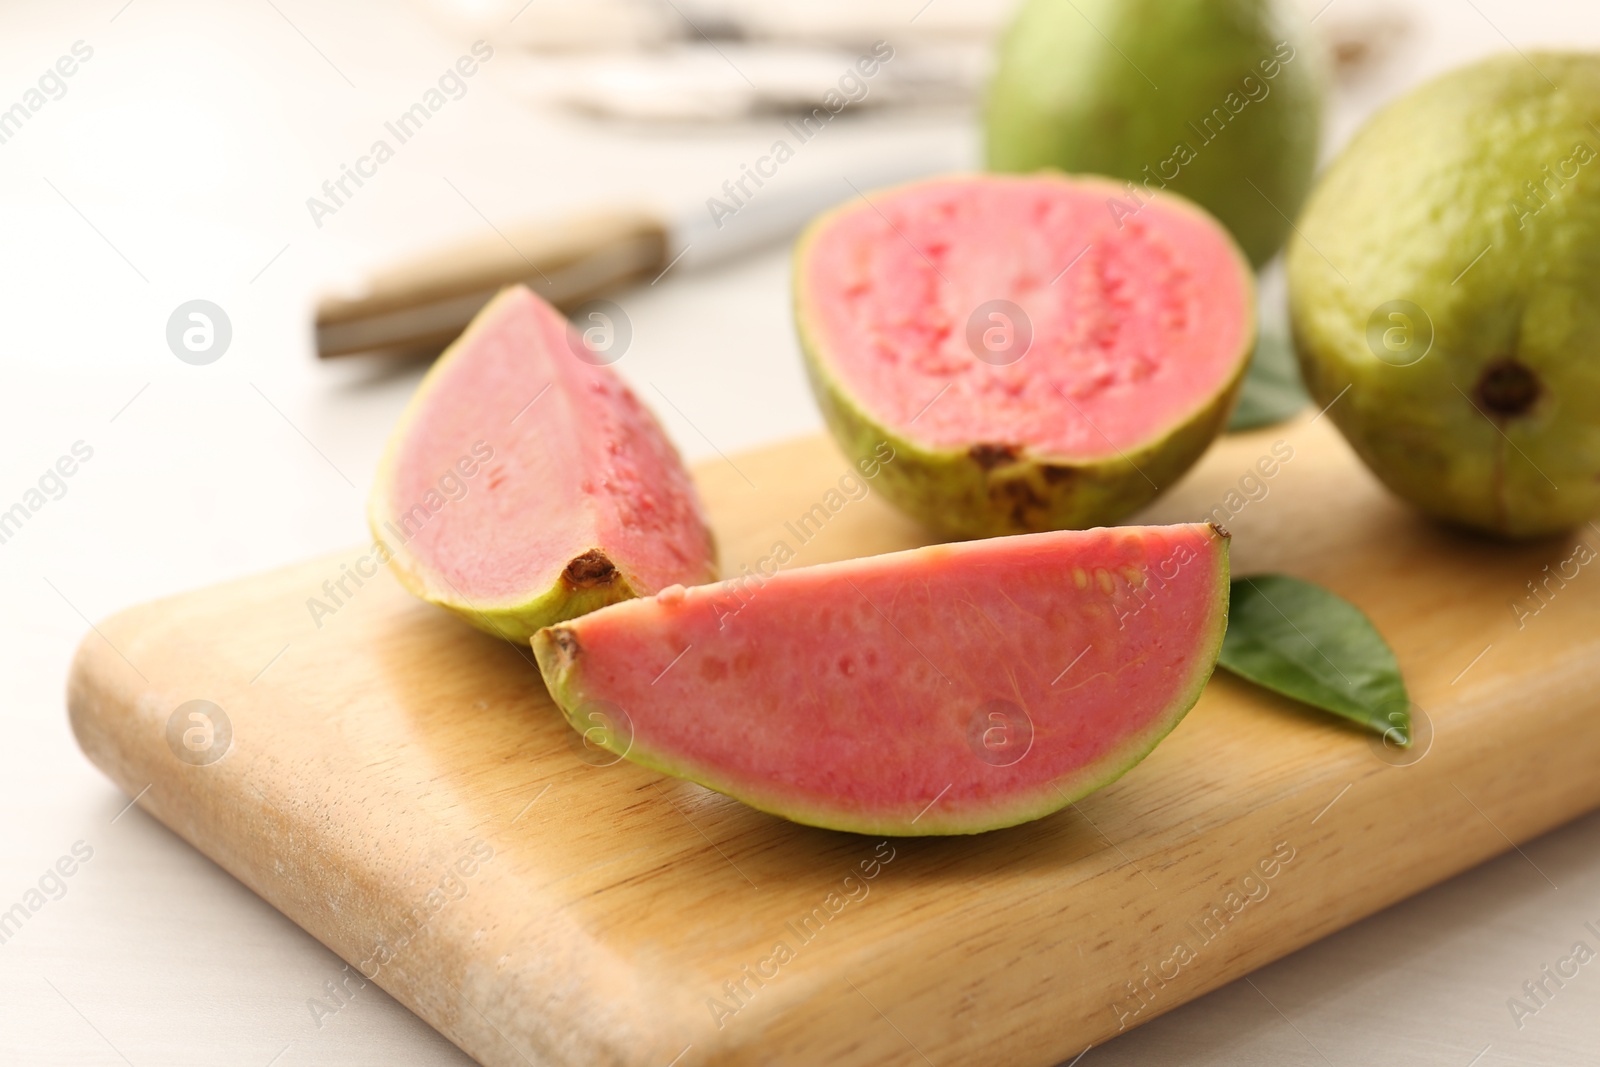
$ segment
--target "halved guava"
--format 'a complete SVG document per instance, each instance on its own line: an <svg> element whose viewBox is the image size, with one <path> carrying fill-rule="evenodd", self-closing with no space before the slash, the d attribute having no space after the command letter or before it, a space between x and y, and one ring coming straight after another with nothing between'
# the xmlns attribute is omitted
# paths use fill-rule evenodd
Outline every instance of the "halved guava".
<svg viewBox="0 0 1600 1067"><path fill-rule="evenodd" d="M987 176L944 177L867 195L815 221L797 243L793 276L796 321L811 383L835 439L853 459L871 455L887 441L896 455L877 482L885 494L919 521L945 534L968 537L1109 524L1124 519L1177 480L1225 426L1255 342L1254 278L1229 233L1201 209L1170 193L1145 194L1099 178Z"/></svg>
<svg viewBox="0 0 1600 1067"><path fill-rule="evenodd" d="M696 782L798 823L873 834L916 835L975 833L1039 818L1108 784L1141 760L1196 702L1216 662L1226 625L1229 584L1227 534L1210 524L1044 533L944 545L733 580L619 604L535 634L533 648L550 692L587 745Z"/></svg>
<svg viewBox="0 0 1600 1067"><path fill-rule="evenodd" d="M666 586L714 579L714 546L691 480L657 420L557 311L521 285L499 293L428 372L391 436L369 503L369 524L402 583L419 597L454 611L488 632L522 641L543 626L631 597L649 595Z"/></svg>

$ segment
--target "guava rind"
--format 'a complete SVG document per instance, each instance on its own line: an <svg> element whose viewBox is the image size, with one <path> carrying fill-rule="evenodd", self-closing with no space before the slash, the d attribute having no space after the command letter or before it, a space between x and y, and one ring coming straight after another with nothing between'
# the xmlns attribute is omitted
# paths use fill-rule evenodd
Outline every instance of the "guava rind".
<svg viewBox="0 0 1600 1067"><path fill-rule="evenodd" d="M1533 537L1562 532L1600 511L1600 248L1600 55L1542 52L1494 57L1447 73L1386 107L1361 130L1329 169L1309 201L1287 255L1293 332L1306 384L1360 457L1392 491L1434 517L1504 537ZM1539 385L1533 404L1516 414L1499 415L1482 392L1490 370L1509 360L1527 369ZM1393 320L1382 310L1401 300L1421 310ZM1545 183L1539 210L1528 182Z"/></svg>
<svg viewBox="0 0 1600 1067"><path fill-rule="evenodd" d="M1232 232L1257 268L1280 249L1311 184L1319 149L1323 72L1300 12L1283 0L1028 0L1005 33L986 104L987 164L997 171L1028 171L1050 166L1070 173L1098 173L1183 194L1212 212ZM1193 160L1177 163L1179 145L1189 147ZM1201 124L1219 108L1210 128Z"/></svg>
<svg viewBox="0 0 1600 1067"><path fill-rule="evenodd" d="M957 538L976 538L1061 529L1084 529L1121 520L1143 508L1186 472L1226 426L1244 376L1243 365L1226 389L1165 438L1111 460L1094 462L1021 452L1015 460L998 467L986 468L967 450L939 450L918 445L869 418L816 360L807 355L807 375L831 433L846 455L857 461L876 455L884 441L893 449L893 461L880 464L875 486L895 505L928 528Z"/></svg>
<svg viewBox="0 0 1600 1067"><path fill-rule="evenodd" d="M825 344L808 319L805 265L809 248L836 215L857 207L848 203L816 218L798 240L793 253L793 304L797 333L809 382L825 421L841 450L855 462L879 455L884 442L893 449L894 461L880 464L876 484L887 499L928 528L956 538L973 538L1113 524L1140 510L1177 481L1225 428L1242 387L1256 341L1257 320L1253 274L1235 246L1248 304L1241 312L1244 329L1234 375L1198 409L1162 434L1106 460L1087 460L1021 449L1000 465L980 461L969 448L939 448L921 444L870 416L829 369ZM1160 194L1161 203L1215 220L1179 195ZM1122 189L1096 178L1054 176L1064 182L1104 185L1107 197L1121 197Z"/></svg>
<svg viewBox="0 0 1600 1067"><path fill-rule="evenodd" d="M541 628L586 614L606 606L642 595L621 574L605 585L587 588L576 586L562 578L543 590L533 593L515 605L491 607L462 595L458 591L438 588L440 583L402 555L390 555L389 566L404 587L422 600L448 610L482 631L510 641L524 642ZM387 545L376 519L371 524L377 543Z"/></svg>

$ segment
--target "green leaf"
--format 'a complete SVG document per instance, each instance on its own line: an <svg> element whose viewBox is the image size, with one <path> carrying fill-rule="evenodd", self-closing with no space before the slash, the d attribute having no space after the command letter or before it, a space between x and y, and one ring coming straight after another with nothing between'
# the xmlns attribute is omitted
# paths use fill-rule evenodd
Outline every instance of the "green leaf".
<svg viewBox="0 0 1600 1067"><path fill-rule="evenodd" d="M1227 428L1231 432L1258 428L1282 422L1301 411L1310 401L1304 389L1287 328L1263 321L1255 350L1242 387L1240 397Z"/></svg>
<svg viewBox="0 0 1600 1067"><path fill-rule="evenodd" d="M1405 747L1411 743L1410 702L1395 655L1367 618L1357 607L1317 585L1284 575L1259 575L1235 579L1231 584L1229 622L1218 664L1225 669L1282 695L1352 720Z"/></svg>
<svg viewBox="0 0 1600 1067"><path fill-rule="evenodd" d="M1287 285L1281 255L1260 272L1257 279L1258 339L1241 391L1239 400L1228 426L1229 432L1258 428L1282 422L1301 411L1311 401L1302 383L1290 336Z"/></svg>

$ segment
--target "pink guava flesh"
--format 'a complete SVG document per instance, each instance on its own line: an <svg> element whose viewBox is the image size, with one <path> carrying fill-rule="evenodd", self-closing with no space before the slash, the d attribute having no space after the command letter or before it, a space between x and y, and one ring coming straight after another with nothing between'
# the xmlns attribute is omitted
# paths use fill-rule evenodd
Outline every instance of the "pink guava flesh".
<svg viewBox="0 0 1600 1067"><path fill-rule="evenodd" d="M619 604L536 634L533 647L551 693L586 740L796 821L838 829L910 835L976 832L1038 818L1108 783L1142 758L1195 702L1215 663L1227 619L1227 535L1207 524L1028 534L932 547L718 583Z"/></svg>
<svg viewBox="0 0 1600 1067"><path fill-rule="evenodd" d="M429 597L469 615L507 616L494 629L524 637L539 626L566 616L566 602L576 597L582 610L599 605L583 591L613 586L619 595L646 595L674 583L704 582L714 576L712 544L690 478L658 423L610 367L600 364L560 313L520 285L499 294L431 371L398 428L374 497L374 530L395 554L397 565ZM512 615L531 609L531 624L518 627Z"/></svg>
<svg viewBox="0 0 1600 1067"><path fill-rule="evenodd" d="M1089 178L983 176L941 179L890 190L841 210L816 232L803 260L799 314L811 327L829 373L872 421L928 448L963 449L992 442L1050 456L1095 460L1131 452L1183 424L1229 386L1247 356L1253 301L1249 268L1225 231L1202 211L1172 196L1136 197L1120 184ZM1027 328L1003 311L994 319L994 301L1010 301L1026 314ZM1023 352L1011 338L1031 327L1031 342Z"/></svg>

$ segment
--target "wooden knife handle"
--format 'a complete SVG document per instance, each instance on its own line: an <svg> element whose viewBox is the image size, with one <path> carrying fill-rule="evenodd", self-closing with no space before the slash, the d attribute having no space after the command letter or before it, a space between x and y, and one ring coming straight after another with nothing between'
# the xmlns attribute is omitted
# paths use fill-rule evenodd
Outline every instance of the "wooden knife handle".
<svg viewBox="0 0 1600 1067"><path fill-rule="evenodd" d="M364 351L414 352L441 348L455 338L480 308L504 286L521 283L559 307L570 308L616 286L658 273L666 264L667 236L664 224L652 214L634 211L612 211L514 227L436 250L373 275L358 296L324 298L316 309L317 354L324 358Z"/></svg>

